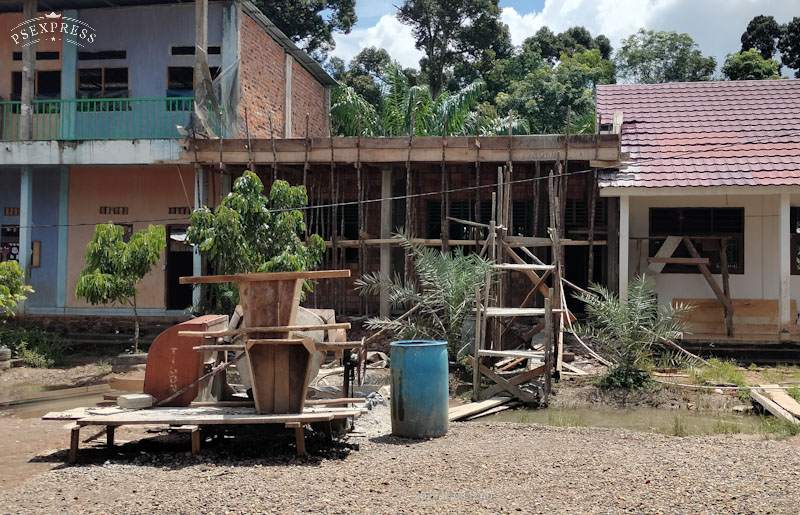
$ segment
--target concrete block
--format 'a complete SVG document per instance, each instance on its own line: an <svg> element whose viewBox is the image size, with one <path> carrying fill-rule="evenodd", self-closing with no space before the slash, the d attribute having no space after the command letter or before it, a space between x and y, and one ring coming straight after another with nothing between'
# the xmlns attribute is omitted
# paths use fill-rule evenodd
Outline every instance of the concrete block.
<svg viewBox="0 0 800 515"><path fill-rule="evenodd" d="M117 402L121 408L132 409L150 408L155 402L155 398L148 394L126 394L118 396Z"/></svg>

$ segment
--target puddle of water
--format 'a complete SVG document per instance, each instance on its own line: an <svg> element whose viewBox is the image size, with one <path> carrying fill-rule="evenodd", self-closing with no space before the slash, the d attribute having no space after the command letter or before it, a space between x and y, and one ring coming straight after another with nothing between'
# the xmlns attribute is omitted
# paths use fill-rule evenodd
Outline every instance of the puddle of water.
<svg viewBox="0 0 800 515"><path fill-rule="evenodd" d="M545 425L567 427L593 427L616 428L681 436L717 434L756 434L765 432L762 417L747 415L725 415L696 412L662 410L653 408L618 409L612 408L549 408L537 410L508 410L479 420L489 422L537 423Z"/></svg>
<svg viewBox="0 0 800 515"><path fill-rule="evenodd" d="M38 418L49 412L56 411L63 411L74 408L81 407L93 407L104 399L102 394L87 395L62 399L58 399L11 406L0 410L0 413L7 413L21 419Z"/></svg>

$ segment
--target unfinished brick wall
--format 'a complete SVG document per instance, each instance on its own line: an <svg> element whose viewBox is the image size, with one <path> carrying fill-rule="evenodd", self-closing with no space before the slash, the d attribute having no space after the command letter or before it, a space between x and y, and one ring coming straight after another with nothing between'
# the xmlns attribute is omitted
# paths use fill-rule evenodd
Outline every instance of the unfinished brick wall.
<svg viewBox="0 0 800 515"><path fill-rule="evenodd" d="M275 137L284 137L285 73L285 56L283 48L251 18L245 15L242 19L240 31L241 46L240 67L239 71L241 98L239 105L240 135L245 136L245 109L247 110L249 130L251 137L271 137L268 117L271 113Z"/></svg>
<svg viewBox="0 0 800 515"><path fill-rule="evenodd" d="M321 84L304 68L297 61L293 61L292 76L292 132L294 137L306 137L305 116L309 114L309 137L327 137L329 129L328 125L327 108L325 97L325 87Z"/></svg>

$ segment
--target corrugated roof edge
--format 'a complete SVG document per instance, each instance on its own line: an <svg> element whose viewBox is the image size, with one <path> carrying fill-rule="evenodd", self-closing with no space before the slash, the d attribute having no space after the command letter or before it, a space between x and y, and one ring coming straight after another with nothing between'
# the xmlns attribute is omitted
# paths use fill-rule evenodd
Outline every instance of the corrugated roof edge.
<svg viewBox="0 0 800 515"><path fill-rule="evenodd" d="M322 84L326 86L334 86L338 83L324 70L320 64L301 49L287 36L249 0L234 0L240 4L244 12L265 29L268 34L277 42L297 61Z"/></svg>

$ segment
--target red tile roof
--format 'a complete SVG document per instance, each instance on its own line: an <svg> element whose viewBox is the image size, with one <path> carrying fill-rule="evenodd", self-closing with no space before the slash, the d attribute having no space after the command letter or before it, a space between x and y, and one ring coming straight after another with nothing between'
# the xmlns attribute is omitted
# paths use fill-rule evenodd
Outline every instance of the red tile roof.
<svg viewBox="0 0 800 515"><path fill-rule="evenodd" d="M603 181L602 187L755 186L800 185L800 80L718 81L645 85L602 85L597 89L597 109L603 123L611 123L614 112L620 111L624 114L621 138L622 152L630 152L631 164Z"/></svg>

